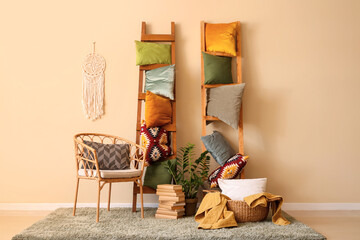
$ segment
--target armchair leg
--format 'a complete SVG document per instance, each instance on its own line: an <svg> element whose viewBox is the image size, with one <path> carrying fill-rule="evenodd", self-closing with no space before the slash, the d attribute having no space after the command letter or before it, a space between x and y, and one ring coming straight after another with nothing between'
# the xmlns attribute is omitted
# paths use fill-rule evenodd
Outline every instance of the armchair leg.
<svg viewBox="0 0 360 240"><path fill-rule="evenodd" d="M100 197L101 185L99 180L98 183L98 193L97 206L96 221L97 222L99 222L99 215L100 201Z"/></svg>
<svg viewBox="0 0 360 240"><path fill-rule="evenodd" d="M109 186L109 192L108 201L108 205L107 210L110 211L110 207L111 193L111 188L112 184L110 181Z"/></svg>
<svg viewBox="0 0 360 240"><path fill-rule="evenodd" d="M132 212L136 212L137 195L137 191L136 190L137 186L135 182L134 181L133 188L133 199L132 208Z"/></svg>
<svg viewBox="0 0 360 240"><path fill-rule="evenodd" d="M141 203L141 218L144 218L144 214L143 199L143 190L142 179L138 179L140 180L140 187L139 185L140 189Z"/></svg>
<svg viewBox="0 0 360 240"><path fill-rule="evenodd" d="M79 184L79 180L81 179L77 178L77 182L76 189L75 198L73 210L73 216L75 216L77 201L78 192Z"/></svg>

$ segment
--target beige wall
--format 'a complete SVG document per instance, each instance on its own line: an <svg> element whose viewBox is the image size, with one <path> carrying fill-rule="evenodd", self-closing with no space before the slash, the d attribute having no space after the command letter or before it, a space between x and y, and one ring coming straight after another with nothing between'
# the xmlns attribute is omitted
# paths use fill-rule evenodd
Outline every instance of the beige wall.
<svg viewBox="0 0 360 240"><path fill-rule="evenodd" d="M241 21L243 41L243 78L246 83L244 106L245 152L252 157L247 167L247 178L268 177L268 191L283 195L287 202L360 202L360 155L359 151L360 141L360 66L360 1L322 1L318 0L278 1L218 1L214 0L194 1L40 1L3 1L0 8L0 114L0 151L1 189L0 202L72 202L75 185L74 154L72 136L79 132L104 132L135 140L135 130L138 69L135 65L134 40L139 40L141 21L148 21L152 33L169 33L171 20L176 22L177 60L178 146L191 142L200 146L201 123L200 118L200 21L220 22ZM97 51L103 55L107 62L106 77L106 114L102 119L94 122L85 119L81 104L81 64L84 56L91 51L91 41L97 41ZM113 202L131 202L131 184L117 184L113 191ZM95 184L91 182L80 185L80 202L96 202ZM216 125L236 147L236 136L230 128L222 124ZM155 202L156 198L146 196L146 202ZM211 169L217 165L212 161Z"/></svg>

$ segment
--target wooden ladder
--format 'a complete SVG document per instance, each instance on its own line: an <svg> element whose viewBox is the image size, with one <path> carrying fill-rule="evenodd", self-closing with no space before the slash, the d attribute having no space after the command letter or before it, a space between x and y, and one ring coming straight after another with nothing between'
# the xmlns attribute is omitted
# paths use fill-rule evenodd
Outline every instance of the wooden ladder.
<svg viewBox="0 0 360 240"><path fill-rule="evenodd" d="M136 136L136 143L140 145L140 135L142 115L142 106L145 101L144 84L144 71L166 66L170 65L170 64L153 64L147 65L139 66L139 76L138 99L137 115ZM141 42L166 42L171 43L171 64L172 65L175 64L175 23L171 21L171 34L146 34L146 22L142 22L141 38ZM176 143L176 90L175 86L176 76L174 81L174 100L171 100L172 110L172 122L162 127L168 131L171 135L172 155L162 161L175 158L177 150ZM140 188L134 183L133 188L133 198L132 211L136 213L136 208L137 196L140 192ZM156 190L149 187L143 186L143 194L155 194Z"/></svg>
<svg viewBox="0 0 360 240"><path fill-rule="evenodd" d="M206 136L206 122L219 121L221 120L216 117L208 116L206 114L207 97L206 99L206 89L213 88L226 85L234 85L242 83L242 78L241 55L241 26L239 21L237 22L236 33L236 81L232 84L215 84L207 85L204 83L205 79L204 74L204 63L202 53L200 53L201 57L201 96L202 118L202 136ZM206 23L203 21L201 21L201 52L204 52L208 54L219 56L235 57L229 54L218 52L212 52L206 51L205 46L206 42L205 35ZM240 154L244 155L243 127L243 109L241 105L239 124L238 122L238 146ZM202 150L204 151L206 150L204 144L202 144ZM244 171L241 172L241 178L244 178Z"/></svg>

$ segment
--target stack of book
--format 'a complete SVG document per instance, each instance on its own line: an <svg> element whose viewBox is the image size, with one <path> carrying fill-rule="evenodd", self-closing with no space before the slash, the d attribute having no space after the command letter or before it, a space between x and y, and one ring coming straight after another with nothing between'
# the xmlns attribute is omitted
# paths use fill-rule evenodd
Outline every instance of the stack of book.
<svg viewBox="0 0 360 240"><path fill-rule="evenodd" d="M182 186L180 185L162 184L157 186L156 194L159 196L159 207L155 215L156 218L175 219L181 218L184 214L185 212L184 205L185 207L185 196L183 192L182 191Z"/></svg>

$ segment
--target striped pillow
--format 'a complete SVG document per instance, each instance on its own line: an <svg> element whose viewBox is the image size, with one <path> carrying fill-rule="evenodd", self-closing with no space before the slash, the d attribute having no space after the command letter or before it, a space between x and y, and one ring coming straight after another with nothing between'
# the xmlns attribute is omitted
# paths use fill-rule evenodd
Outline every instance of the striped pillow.
<svg viewBox="0 0 360 240"><path fill-rule="evenodd" d="M88 145L89 147L94 148L97 154L98 162L100 170L121 170L130 168L130 157L129 159L130 148L129 144L105 144L96 142L88 141L84 141L84 144ZM84 148L84 157L87 158L94 159L93 156L88 156L93 154L88 152L86 148Z"/></svg>

